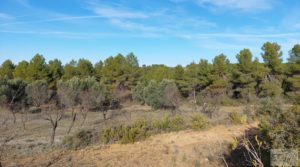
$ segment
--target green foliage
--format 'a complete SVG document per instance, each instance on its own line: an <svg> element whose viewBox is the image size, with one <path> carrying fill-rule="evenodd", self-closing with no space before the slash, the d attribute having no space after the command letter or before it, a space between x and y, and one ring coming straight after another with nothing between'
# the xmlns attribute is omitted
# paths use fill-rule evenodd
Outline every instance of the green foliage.
<svg viewBox="0 0 300 167"><path fill-rule="evenodd" d="M189 85L187 81L186 82L186 77L185 70L181 65L177 65L174 69L173 72L174 70L172 78L174 79L177 86L180 92L183 97L187 97L189 94Z"/></svg>
<svg viewBox="0 0 300 167"><path fill-rule="evenodd" d="M231 112L229 115L229 117L232 122L232 123L237 124L243 124L247 123L247 115L241 114L243 113Z"/></svg>
<svg viewBox="0 0 300 167"><path fill-rule="evenodd" d="M238 61L238 64L237 64L239 71L241 71L243 73L251 73L252 69L253 69L252 54L250 50L248 49L245 49L241 50L239 54L236 57Z"/></svg>
<svg viewBox="0 0 300 167"><path fill-rule="evenodd" d="M207 118L202 114L197 114L191 117L191 128L195 130L201 130L205 129L209 127L209 122Z"/></svg>
<svg viewBox="0 0 300 167"><path fill-rule="evenodd" d="M83 59L79 59L77 66L77 72L79 77L81 78L92 77L94 73L94 68L92 64L89 60Z"/></svg>
<svg viewBox="0 0 300 167"><path fill-rule="evenodd" d="M109 86L110 86L112 90L117 88L121 86L121 87L125 87L126 89L130 89L134 87L137 83L137 81L140 75L140 73L137 59L133 53L131 53L125 57L121 54L119 54L116 56L107 58L104 62L104 64L101 70L102 74L103 81Z"/></svg>
<svg viewBox="0 0 300 167"><path fill-rule="evenodd" d="M43 80L48 81L49 79L49 69L45 61L45 59L42 55L38 54L36 54L31 60L27 68L27 75L26 80L30 83L39 80Z"/></svg>
<svg viewBox="0 0 300 167"><path fill-rule="evenodd" d="M298 44L296 44L292 49L290 52L289 64L288 69L288 77L286 80L284 90L285 88L285 92L292 101L297 104L300 104L300 45Z"/></svg>
<svg viewBox="0 0 300 167"><path fill-rule="evenodd" d="M73 136L67 136L63 141L63 145L69 149L74 149L83 148L87 146L92 143L93 135L91 131L85 130L81 130Z"/></svg>
<svg viewBox="0 0 300 167"><path fill-rule="evenodd" d="M49 65L48 63L49 69L49 81L48 79L50 86L50 87L54 87L56 86L56 82L61 79L61 78L63 74L63 67L61 61L57 60L59 59L56 59L49 61Z"/></svg>
<svg viewBox="0 0 300 167"><path fill-rule="evenodd" d="M138 140L144 139L147 137L148 137L149 130L149 126L146 121L142 120L140 120L131 125L126 125L128 126L122 125L121 125L109 128L102 131L102 138L105 144L106 143L113 143L118 141L123 144L128 143L132 143Z"/></svg>
<svg viewBox="0 0 300 167"><path fill-rule="evenodd" d="M276 81L270 82L267 81L263 83L261 87L261 91L260 96L263 97L276 97L280 96L283 90L281 89L280 85L280 81Z"/></svg>
<svg viewBox="0 0 300 167"><path fill-rule="evenodd" d="M258 114L261 119L259 126L262 131L264 135L264 140L271 145L271 148L278 149L285 149L285 148L289 149L291 148L296 149L300 149L300 135L299 137L300 131L299 127L300 114L300 110L299 106L295 105L286 110L286 109L281 108L282 103L277 100L273 99L267 99L261 103Z"/></svg>
<svg viewBox="0 0 300 167"><path fill-rule="evenodd" d="M281 47L281 46L276 43L266 42L265 44L264 42L262 49L263 51L262 56L265 63L267 67L271 69L271 73L274 75L275 74L280 74L283 72L282 65L282 61L281 57L282 55L282 51L280 51Z"/></svg>
<svg viewBox="0 0 300 167"><path fill-rule="evenodd" d="M213 73L218 77L224 79L228 75L229 69L229 63L230 63L229 61L224 54L221 54L217 56L213 59Z"/></svg>
<svg viewBox="0 0 300 167"><path fill-rule="evenodd" d="M112 143L119 142L123 144L126 143L132 143L146 138L152 134L160 133L161 132L178 131L183 129L187 127L186 124L181 116L177 116L173 117L169 116L165 116L165 117L159 120L156 120L152 122L148 122L144 120L140 120L136 122L131 125L119 125L108 128L103 130L102 133L102 139L104 143Z"/></svg>
<svg viewBox="0 0 300 167"><path fill-rule="evenodd" d="M100 81L102 79L103 75L103 70L102 72L103 68L103 63L104 62L100 61L96 63L94 68L95 70L95 76L98 81Z"/></svg>
<svg viewBox="0 0 300 167"><path fill-rule="evenodd" d="M72 60L64 66L64 74L62 78L65 80L71 79L72 78L76 76L77 76L78 72L77 73L77 68L76 68L77 66L77 62L74 60Z"/></svg>
<svg viewBox="0 0 300 167"><path fill-rule="evenodd" d="M13 77L13 72L15 67L11 60L7 60L5 61L4 61L0 67L0 79L6 77L10 79L14 78Z"/></svg>
<svg viewBox="0 0 300 167"><path fill-rule="evenodd" d="M224 54L217 55L210 64L207 60L201 59L198 63L193 62L185 66L168 67L164 65L153 65L140 67L137 57L131 52L126 56L119 54L97 62L94 67L88 59L79 59L78 62L74 60L64 65L58 59L50 60L47 65L44 57L37 53L29 62L23 61L19 63L15 66L10 60L4 61L0 67L0 78L17 79L21 79L29 83L39 80L43 80L47 82L49 88L55 92L57 89L57 81L61 80L66 81L76 77L82 79L94 77L96 81L105 85L106 91L110 93L110 98L115 99L121 102L134 99L141 102L149 105L156 109L161 108L173 108L177 106L179 101L180 96L190 99L196 104L198 93L205 98L221 98L220 104L251 103L257 98L281 96L288 96L291 101L295 103L299 103L300 95L300 65L299 61L300 45L296 43L290 52L290 56L287 63L283 63L281 58L282 54L280 46L276 43L266 42L262 47L262 56L265 63L260 63L257 57L253 60L252 52L248 49L243 49L236 56L237 60L237 64L230 63ZM168 83L168 87L163 85L164 80L174 80L175 87L173 83ZM90 94L90 90L85 94ZM178 96L178 89L180 93Z"/></svg>
<svg viewBox="0 0 300 167"><path fill-rule="evenodd" d="M26 102L26 96L25 89L27 85L23 80L19 79L9 79L5 78L0 80L0 102L1 106L7 107L11 110L15 108L17 108L25 104Z"/></svg>
<svg viewBox="0 0 300 167"><path fill-rule="evenodd" d="M155 128L160 131L177 131L181 130L185 127L185 123L182 117L178 115L174 117L168 116L163 117L161 120L155 120L153 123L154 128Z"/></svg>
<svg viewBox="0 0 300 167"><path fill-rule="evenodd" d="M144 88L144 92L143 95L145 99L144 99L146 104L154 108L155 109L161 108L163 105L161 99L160 93L158 89L158 84L154 81L150 81L148 85Z"/></svg>
<svg viewBox="0 0 300 167"><path fill-rule="evenodd" d="M102 106L103 108L103 104L107 99L107 95L108 93L106 87L102 82L98 82L94 77L90 77L82 79L81 79L77 77L73 77L72 79L65 81L59 81L57 85L57 92L60 98L61 103L66 107L68 108L72 108L78 105L82 105L83 106L87 109L101 110Z"/></svg>
<svg viewBox="0 0 300 167"><path fill-rule="evenodd" d="M139 82L135 88L134 88L132 92L133 98L135 100L142 103L143 105L145 102L144 91L145 85L146 84L144 84L140 82Z"/></svg>
<svg viewBox="0 0 300 167"><path fill-rule="evenodd" d="M163 80L164 79L171 79L173 75L173 73L172 69L164 65L152 65L150 66L143 66L141 70L142 70L142 81L149 81L153 80L159 82Z"/></svg>
<svg viewBox="0 0 300 167"><path fill-rule="evenodd" d="M294 45L294 46L290 52L290 58L288 59L289 63L296 64L300 64L300 44L298 44Z"/></svg>
<svg viewBox="0 0 300 167"><path fill-rule="evenodd" d="M29 63L26 61L23 61L19 62L17 66L15 68L13 72L13 77L17 79L18 78L24 80L26 80L27 74L27 70Z"/></svg>
<svg viewBox="0 0 300 167"><path fill-rule="evenodd" d="M164 108L169 108L174 109L178 107L180 99L180 94L178 89L174 81L175 80L166 80L161 81L159 84L154 81L153 80L149 82L147 86L144 86L144 85L140 83L135 87L133 91L133 95L134 99L143 103L144 102L148 105L155 109Z"/></svg>

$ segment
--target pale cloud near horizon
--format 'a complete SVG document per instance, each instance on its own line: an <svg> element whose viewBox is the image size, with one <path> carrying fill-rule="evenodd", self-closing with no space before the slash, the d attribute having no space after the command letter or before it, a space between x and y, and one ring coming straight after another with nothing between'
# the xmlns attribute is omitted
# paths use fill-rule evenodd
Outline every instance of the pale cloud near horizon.
<svg viewBox="0 0 300 167"><path fill-rule="evenodd" d="M169 0L170 2L179 3L184 3L189 2L198 4L201 7L205 7L212 10L212 11L217 12L225 10L236 10L244 12L252 12L268 10L272 9L274 5L278 4L278 0Z"/></svg>
<svg viewBox="0 0 300 167"><path fill-rule="evenodd" d="M115 8L107 6L97 6L93 9L95 13L104 17L111 18L147 18L150 17L146 14L141 12L136 12L122 9L118 8Z"/></svg>
<svg viewBox="0 0 300 167"><path fill-rule="evenodd" d="M6 13L1 13L0 11L0 19L12 19L15 18L11 15Z"/></svg>
<svg viewBox="0 0 300 167"><path fill-rule="evenodd" d="M275 1L267 0L197 0L198 4L201 5L207 5L209 4L214 6L217 7L232 9L236 9L244 11L261 10L267 10L272 9L272 5L274 5Z"/></svg>

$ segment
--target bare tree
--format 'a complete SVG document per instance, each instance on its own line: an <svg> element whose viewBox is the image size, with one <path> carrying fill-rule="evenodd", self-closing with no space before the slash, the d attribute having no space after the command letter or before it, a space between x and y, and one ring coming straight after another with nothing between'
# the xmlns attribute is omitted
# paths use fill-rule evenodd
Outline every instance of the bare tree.
<svg viewBox="0 0 300 167"><path fill-rule="evenodd" d="M75 108L79 106L77 106L79 102L79 98L82 81L77 78L71 78L73 79L64 82L62 81L58 82L57 87L58 88L57 93L59 97L61 104L67 108L71 109L71 123L68 129L67 133L69 134L71 131L73 127L77 117L77 112L80 111Z"/></svg>
<svg viewBox="0 0 300 167"><path fill-rule="evenodd" d="M58 98L53 91L50 90L46 81L35 81L27 86L26 91L28 95L31 99L33 105L41 109L42 110L41 115L41 117L45 120L49 121L52 127L51 135L50 136L50 143L53 144L54 142L55 134L58 123L62 118L63 114L63 110L59 108L57 108L58 104Z"/></svg>
<svg viewBox="0 0 300 167"><path fill-rule="evenodd" d="M108 111L110 104L110 103L107 99L107 92L105 87L104 84L96 82L92 86L88 88L84 91L82 91L80 95L81 103L83 110L82 114L87 114L88 111L91 110L101 111L103 114L103 119L106 120L107 109Z"/></svg>
<svg viewBox="0 0 300 167"><path fill-rule="evenodd" d="M28 111L27 109L23 108L21 112L21 121L23 128L24 131L26 128L26 124L29 120Z"/></svg>
<svg viewBox="0 0 300 167"><path fill-rule="evenodd" d="M42 112L42 118L45 120L49 121L52 127L52 131L50 135L50 144L52 145L54 142L55 137L56 133L56 130L58 126L59 121L63 118L64 112L64 110L60 108L57 107L57 104L49 104L45 106L44 107L44 112Z"/></svg>
<svg viewBox="0 0 300 167"><path fill-rule="evenodd" d="M163 92L164 94L163 98L164 102L164 106L167 108L171 109L171 111L173 114L175 110L179 108L180 102L180 93L176 85L172 83L168 84L165 88Z"/></svg>

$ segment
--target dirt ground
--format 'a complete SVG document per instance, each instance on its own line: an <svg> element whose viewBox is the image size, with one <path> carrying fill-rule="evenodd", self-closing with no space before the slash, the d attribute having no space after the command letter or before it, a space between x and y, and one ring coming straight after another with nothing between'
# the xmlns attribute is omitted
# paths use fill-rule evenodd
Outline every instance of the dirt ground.
<svg viewBox="0 0 300 167"><path fill-rule="evenodd" d="M82 166L119 167L130 167L139 166L151 167L196 166L225 166L223 159L224 150L228 150L233 137L237 137L243 135L244 131L251 128L257 127L257 123L242 125L221 124L204 131L199 131L187 130L156 135L152 136L144 141L123 145L119 144L105 145L95 144L80 150L69 150L61 148L59 144L66 135L66 131L70 123L68 116L59 123L55 142L57 146L50 148L49 143L49 133L51 129L49 122L39 119L37 116L31 115L31 119L26 125L26 129L21 131L15 140L8 143L12 149L7 151L12 153L4 157L3 162L4 166L14 167L21 166L35 167L44 166ZM85 124L81 126L81 119L79 115L71 134L75 133L81 129L98 129L107 127L118 123L129 123L141 118L147 119L160 118L164 115L170 113L167 111L152 111L150 107L132 105L123 108L122 110L109 112L107 121L104 121L101 114L93 112L89 113ZM225 115L219 116L218 120L233 111L242 111L243 107L222 107L219 111ZM12 133L14 128L9 128L5 131L1 131L0 139ZM187 116L190 112L183 107L181 112L185 111ZM17 124L11 126L21 126ZM19 114L18 119L21 119Z"/></svg>
<svg viewBox="0 0 300 167"><path fill-rule="evenodd" d="M220 125L205 131L196 131L188 130L163 134L155 135L144 141L124 145L118 144L113 144L105 147L97 145L74 151L67 150L57 150L32 157L20 157L14 162L7 163L7 166L72 166L77 167L81 166L104 167L171 167L176 166L180 167L193 166L197 167L200 166L225 166L222 156L228 148L233 138L243 135L244 131L251 128L257 127L256 123L239 126L233 125L225 127Z"/></svg>

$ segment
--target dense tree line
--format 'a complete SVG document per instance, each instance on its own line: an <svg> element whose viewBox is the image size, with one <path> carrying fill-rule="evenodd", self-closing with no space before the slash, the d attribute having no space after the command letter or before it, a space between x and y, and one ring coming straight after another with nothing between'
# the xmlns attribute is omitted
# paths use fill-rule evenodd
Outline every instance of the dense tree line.
<svg viewBox="0 0 300 167"><path fill-rule="evenodd" d="M25 101L22 96L26 96L25 87L33 84L38 81L42 81L46 83L48 88L56 94L60 94L62 89L67 90L72 89L67 86L76 84L75 83L89 78L102 85L111 99L115 99L123 101L135 99L140 102L153 106L153 108L172 107L171 102L163 102L162 97L170 96L170 92L175 92L171 98L176 97L190 98L194 103L200 103L205 99L222 99L220 102L225 104L224 100L235 100L243 103L252 101L257 98L282 96L289 98L295 102L300 102L300 45L296 44L290 51L287 63L283 63L281 47L276 43L266 42L262 47L262 51L261 56L264 62L259 62L258 58L254 58L249 49L243 49L236 55L237 63L230 63L226 55L222 54L216 56L210 64L208 60L201 59L199 62L193 62L186 66L177 65L176 67L168 67L164 65L160 65L140 66L137 58L132 52L126 56L119 54L93 64L89 60L85 59L73 60L64 65L57 59L46 62L45 58L40 54L36 54L29 62L23 61L16 64L9 60L4 61L0 67L1 89L1 101L12 110L18 105L12 105L13 103L33 105L31 100ZM64 106L72 106L74 102L64 102ZM70 99L75 98L68 94L64 91L64 95ZM77 93L83 96L78 89ZM15 90L16 97L13 96ZM82 91L88 91L82 88Z"/></svg>

